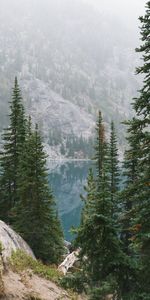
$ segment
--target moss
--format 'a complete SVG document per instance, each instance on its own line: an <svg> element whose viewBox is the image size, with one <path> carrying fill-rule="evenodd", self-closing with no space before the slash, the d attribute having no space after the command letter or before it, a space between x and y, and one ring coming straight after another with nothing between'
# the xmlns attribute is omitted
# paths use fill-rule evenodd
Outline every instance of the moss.
<svg viewBox="0 0 150 300"><path fill-rule="evenodd" d="M2 276L3 270L3 264L2 260L1 255L3 248L1 241L0 243L0 296L1 298L4 294L4 284Z"/></svg>
<svg viewBox="0 0 150 300"><path fill-rule="evenodd" d="M34 260L34 259L26 254L22 251L20 250L15 251L17 252L13 252L11 258L9 262L11 267L13 271L18 273L28 269L30 269L34 272L33 273L38 275L48 280L58 283L60 279L61 279L63 275L59 272L55 266L44 265L41 261Z"/></svg>
<svg viewBox="0 0 150 300"><path fill-rule="evenodd" d="M32 294L28 294L25 299L26 300L43 300L43 299L37 296Z"/></svg>
<svg viewBox="0 0 150 300"><path fill-rule="evenodd" d="M0 255L2 253L3 247L1 241L0 242Z"/></svg>

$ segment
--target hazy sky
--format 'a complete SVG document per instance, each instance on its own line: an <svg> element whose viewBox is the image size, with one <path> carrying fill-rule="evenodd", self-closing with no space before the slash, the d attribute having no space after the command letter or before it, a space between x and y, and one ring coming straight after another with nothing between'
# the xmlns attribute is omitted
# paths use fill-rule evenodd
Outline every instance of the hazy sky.
<svg viewBox="0 0 150 300"><path fill-rule="evenodd" d="M114 13L121 14L122 12L127 13L138 14L138 16L140 12L144 10L145 3L148 2L145 0L83 0L87 2L88 2L97 7L101 10L104 11L108 11L112 13Z"/></svg>
<svg viewBox="0 0 150 300"><path fill-rule="evenodd" d="M143 14L145 10L145 5L147 1L145 0L84 0L84 1L89 3L96 7L97 8L103 13L109 12L110 14L119 16L125 20L126 20L126 23L131 22L136 22L137 25L138 23L138 19L139 15L143 15Z"/></svg>

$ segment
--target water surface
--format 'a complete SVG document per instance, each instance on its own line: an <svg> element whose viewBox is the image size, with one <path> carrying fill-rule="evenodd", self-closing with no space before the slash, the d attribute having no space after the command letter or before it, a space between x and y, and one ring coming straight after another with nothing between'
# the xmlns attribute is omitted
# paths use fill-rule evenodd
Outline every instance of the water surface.
<svg viewBox="0 0 150 300"><path fill-rule="evenodd" d="M73 226L78 226L80 222L80 217L83 204L82 200L80 198L80 194L84 194L84 185L86 184L86 180L89 168L91 167L91 161L73 161L61 162L52 161L49 168L50 169L49 174L49 181L54 193L56 200L59 215L61 219L65 237L65 239L69 241L74 238L70 232L70 228Z"/></svg>

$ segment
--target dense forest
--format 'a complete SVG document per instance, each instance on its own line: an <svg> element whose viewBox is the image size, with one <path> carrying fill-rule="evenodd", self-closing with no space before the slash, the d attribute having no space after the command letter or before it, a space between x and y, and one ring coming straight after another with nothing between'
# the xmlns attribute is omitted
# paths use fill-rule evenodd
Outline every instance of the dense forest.
<svg viewBox="0 0 150 300"><path fill-rule="evenodd" d="M142 54L142 64L135 72L143 75L143 85L136 98L132 99L133 117L128 120L122 120L127 133L126 142L128 146L125 151L123 163L119 162L118 147L118 138L116 131L115 119L110 122L110 136L106 135L106 128L101 110L98 114L95 133L92 139L87 142L82 136L78 140L73 134L68 135L66 141L69 151L68 156L72 157L84 147L87 154L92 156L94 168L90 168L85 188L85 195L81 196L84 203L79 227L71 229L76 235L71 247L79 249L79 268L61 280L62 287L70 288L79 293L84 292L90 300L105 300L108 294L113 295L113 299L120 300L150 300L150 0L146 5L146 16L140 17L141 25L141 46L135 51ZM3 130L2 139L3 146L0 155L0 219L9 224L26 240L33 250L37 258L46 263L59 265L64 253L64 241L63 232L59 219L53 193L49 186L46 162L47 157L45 153L41 134L37 124L34 126L31 117L26 115L20 88L16 76L10 103L9 126ZM49 142L55 147L61 138L61 134L51 131L49 135ZM65 151L62 144L61 152Z"/></svg>

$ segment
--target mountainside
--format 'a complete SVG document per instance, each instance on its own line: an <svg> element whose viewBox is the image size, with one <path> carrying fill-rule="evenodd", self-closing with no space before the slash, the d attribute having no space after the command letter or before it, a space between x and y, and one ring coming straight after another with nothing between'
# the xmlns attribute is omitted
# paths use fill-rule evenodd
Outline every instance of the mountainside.
<svg viewBox="0 0 150 300"><path fill-rule="evenodd" d="M114 118L118 130L123 132L120 141L122 145L124 132L120 122L129 116L131 109L130 105L132 97L136 95L139 85L134 75L137 57L134 52L137 40L121 20L97 12L81 0L72 1L64 0L25 1L21 0L2 0L0 12L0 20L1 24L0 31L0 130L7 124L8 104L11 89L15 75L18 76L24 98L25 106L35 122L39 124L45 140L46 148L51 158L66 157L77 157L82 158L90 155L85 150L91 143L90 137L93 131L96 112L101 109L107 124ZM74 150L74 144L79 146Z"/></svg>

